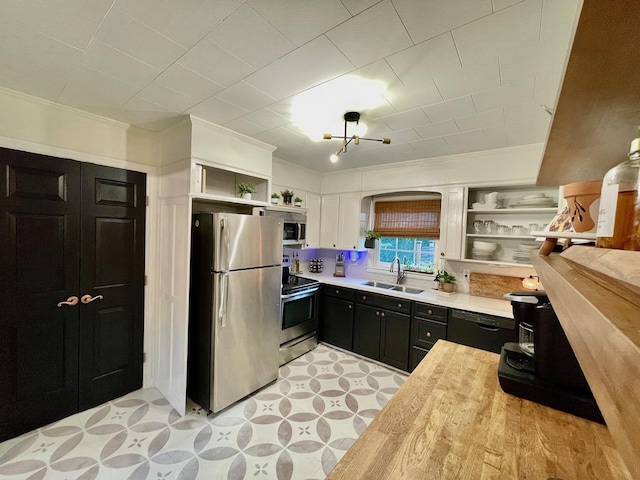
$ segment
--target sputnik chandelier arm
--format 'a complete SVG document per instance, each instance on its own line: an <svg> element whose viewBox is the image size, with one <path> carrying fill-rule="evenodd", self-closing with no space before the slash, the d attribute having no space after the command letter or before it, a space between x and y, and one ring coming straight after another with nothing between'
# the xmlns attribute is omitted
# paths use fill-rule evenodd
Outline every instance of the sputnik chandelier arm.
<svg viewBox="0 0 640 480"><path fill-rule="evenodd" d="M347 131L347 124L355 122L359 126L360 112L346 112L343 117L344 119L344 135L335 135L327 133L323 134L323 139L328 140L336 138L342 139L342 148L330 156L330 160L335 163L338 159L341 153L346 153L348 144L353 141L355 145L359 145L360 140L375 141L385 144L390 144L391 142L390 138L383 137L382 139L361 137L355 134L348 136Z"/></svg>

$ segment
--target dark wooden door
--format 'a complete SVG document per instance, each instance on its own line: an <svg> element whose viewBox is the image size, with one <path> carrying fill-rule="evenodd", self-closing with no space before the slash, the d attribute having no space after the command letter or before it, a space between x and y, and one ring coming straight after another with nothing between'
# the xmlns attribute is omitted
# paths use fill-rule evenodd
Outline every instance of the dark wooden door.
<svg viewBox="0 0 640 480"><path fill-rule="evenodd" d="M79 354L79 409L83 410L142 387L143 330L144 246L145 220L145 174L91 164L82 164L82 184L80 290L81 307Z"/></svg>
<svg viewBox="0 0 640 480"><path fill-rule="evenodd" d="M140 387L142 380L145 180L144 174L0 148L0 291L0 441L111 399Z"/></svg>
<svg viewBox="0 0 640 480"><path fill-rule="evenodd" d="M7 439L73 413L77 411L78 387L78 335L80 311L78 305L57 305L71 297L77 298L79 290L79 243L80 163L7 149L0 149L0 169L2 173L0 186L0 441Z"/></svg>
<svg viewBox="0 0 640 480"><path fill-rule="evenodd" d="M321 309L320 340L325 342L352 351L353 323L354 310L353 307L353 302L324 296Z"/></svg>
<svg viewBox="0 0 640 480"><path fill-rule="evenodd" d="M400 369L408 371L410 336L410 316L385 310L381 310L380 314L381 318L380 341L380 361Z"/></svg>
<svg viewBox="0 0 640 480"><path fill-rule="evenodd" d="M380 330L381 324L380 309L362 304L356 304L356 310L354 323L353 344L353 351L360 354L379 361L380 349Z"/></svg>

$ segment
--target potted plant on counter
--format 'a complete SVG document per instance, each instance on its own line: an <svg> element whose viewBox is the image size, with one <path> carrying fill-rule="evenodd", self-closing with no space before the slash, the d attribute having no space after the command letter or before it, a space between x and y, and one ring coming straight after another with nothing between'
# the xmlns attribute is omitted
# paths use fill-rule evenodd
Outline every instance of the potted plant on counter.
<svg viewBox="0 0 640 480"><path fill-rule="evenodd" d="M277 193L275 192L271 194L271 202L274 206L275 205L279 204L280 195Z"/></svg>
<svg viewBox="0 0 640 480"><path fill-rule="evenodd" d="M380 239L381 235L376 232L372 230L368 230L366 233L365 241L364 245L366 249L367 248L371 249L375 248L375 241Z"/></svg>
<svg viewBox="0 0 640 480"><path fill-rule="evenodd" d="M299 207L301 207L303 202L302 198L296 196L294 199L294 206Z"/></svg>
<svg viewBox="0 0 640 480"><path fill-rule="evenodd" d="M250 183L239 183L237 187L238 188L238 192L242 198L249 200L251 199L251 195L256 192L256 189L254 185Z"/></svg>
<svg viewBox="0 0 640 480"><path fill-rule="evenodd" d="M287 189L284 190L279 193L281 194L283 199L283 203L286 205L290 205L292 201L294 194L293 192Z"/></svg>
<svg viewBox="0 0 640 480"><path fill-rule="evenodd" d="M443 291L447 293L452 293L454 290L456 280L455 276L443 270L442 272L438 273L437 277L441 283Z"/></svg>

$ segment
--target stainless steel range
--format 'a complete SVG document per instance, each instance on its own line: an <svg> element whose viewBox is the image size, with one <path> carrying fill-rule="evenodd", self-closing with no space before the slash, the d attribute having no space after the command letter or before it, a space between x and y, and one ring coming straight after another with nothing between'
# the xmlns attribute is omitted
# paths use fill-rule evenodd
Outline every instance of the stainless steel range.
<svg viewBox="0 0 640 480"><path fill-rule="evenodd" d="M288 266L283 266L283 281L281 301L280 366L315 348L318 342L319 298L319 291L320 285L318 281L294 275L288 275Z"/></svg>

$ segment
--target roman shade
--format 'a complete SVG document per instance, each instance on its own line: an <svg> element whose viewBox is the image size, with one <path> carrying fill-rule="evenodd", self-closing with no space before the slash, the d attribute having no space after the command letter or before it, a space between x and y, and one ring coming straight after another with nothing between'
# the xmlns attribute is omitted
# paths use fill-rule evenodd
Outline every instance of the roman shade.
<svg viewBox="0 0 640 480"><path fill-rule="evenodd" d="M374 231L383 236L390 237L423 238L439 239L440 223L441 200L425 200L387 201L376 201L375 206L375 212Z"/></svg>

